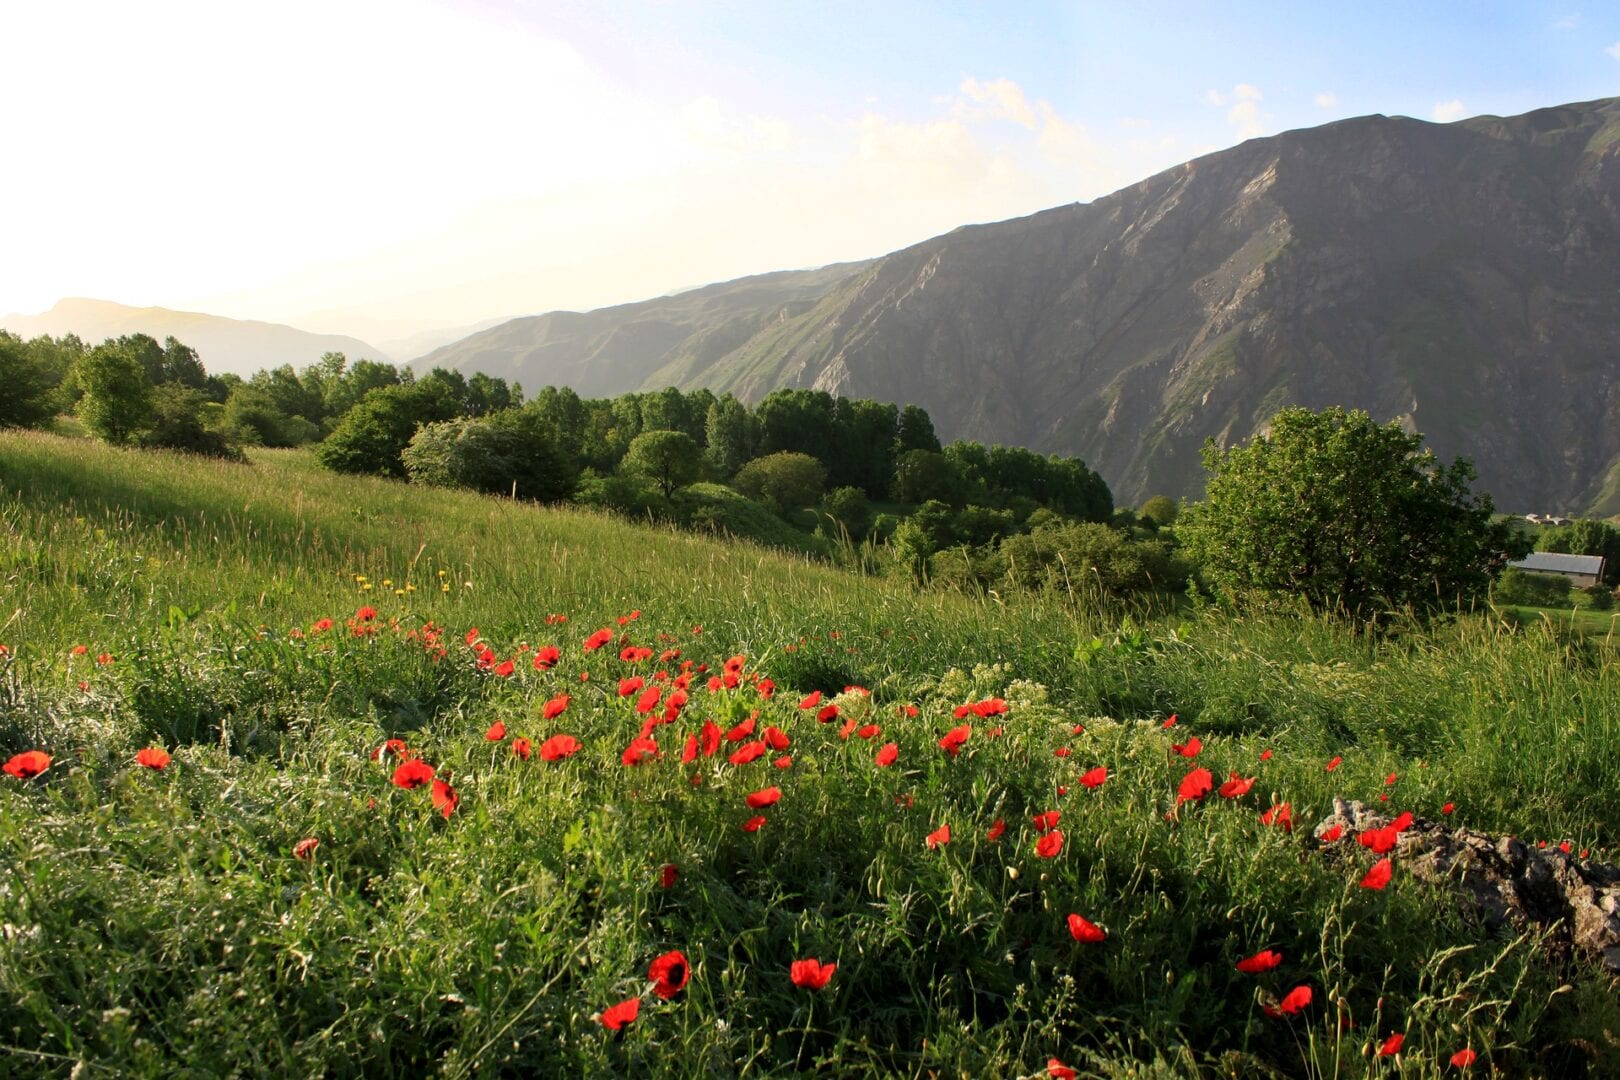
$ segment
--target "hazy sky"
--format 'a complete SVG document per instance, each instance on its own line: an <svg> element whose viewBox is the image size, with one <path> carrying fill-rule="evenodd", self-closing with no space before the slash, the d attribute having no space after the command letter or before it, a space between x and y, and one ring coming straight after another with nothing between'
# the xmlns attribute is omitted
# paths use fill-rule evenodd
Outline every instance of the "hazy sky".
<svg viewBox="0 0 1620 1080"><path fill-rule="evenodd" d="M918 3L907 0L628 0L618 3L377 0L9 1L0 6L0 131L7 163L0 171L0 312L39 312L67 294L189 309L378 337L492 317L617 303L745 274L877 255L970 222L997 220L1103 194L1188 158L1256 136L1374 112L1442 121L1620 94L1620 4L1508 2L1297 3L1103 2Z"/></svg>

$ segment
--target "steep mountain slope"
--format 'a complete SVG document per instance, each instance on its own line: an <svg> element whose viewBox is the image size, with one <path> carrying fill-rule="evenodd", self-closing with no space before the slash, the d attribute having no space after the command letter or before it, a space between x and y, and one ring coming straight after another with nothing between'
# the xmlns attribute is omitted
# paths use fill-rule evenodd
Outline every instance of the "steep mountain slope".
<svg viewBox="0 0 1620 1080"><path fill-rule="evenodd" d="M924 405L942 433L1082 455L1128 505L1151 494L1196 495L1202 482L1199 445L1247 438L1283 404L1356 406L1422 429L1437 454L1470 456L1503 509L1620 509L1620 98L1442 125L1376 115L1255 140L1172 169L1089 204L1066 206L1012 221L960 229L862 266L756 279L703 289L704 319L684 322L653 304L509 323L452 347L458 366L519 378L528 387L564 382L593 395L668 384L705 385L750 399L787 385ZM732 304L752 281L799 288L795 302Z"/></svg>
<svg viewBox="0 0 1620 1080"><path fill-rule="evenodd" d="M170 335L196 350L209 373L250 375L258 370L289 364L301 368L318 360L327 351L343 352L351 362L362 358L388 362L389 357L378 348L356 338L342 335L316 334L281 324L233 319L200 313L176 311L158 307L136 308L102 300L71 298L58 302L50 311L37 315L7 315L0 319L0 327L24 336L76 334L91 345L111 337L143 333L160 341Z"/></svg>
<svg viewBox="0 0 1620 1080"><path fill-rule="evenodd" d="M705 372L772 327L805 315L828 290L871 264L845 263L813 270L777 272L694 289L671 296L582 313L556 312L511 320L430 352L411 363L420 372L440 367L514 379L532 391L546 385L568 385L587 396L614 395L645 386L699 385Z"/></svg>

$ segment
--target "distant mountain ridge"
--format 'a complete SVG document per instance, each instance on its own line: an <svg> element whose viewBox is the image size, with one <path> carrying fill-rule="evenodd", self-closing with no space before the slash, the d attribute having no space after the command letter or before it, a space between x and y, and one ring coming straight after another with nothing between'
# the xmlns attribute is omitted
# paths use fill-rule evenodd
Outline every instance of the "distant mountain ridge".
<svg viewBox="0 0 1620 1080"><path fill-rule="evenodd" d="M1103 475L1124 505L1157 493L1197 496L1203 482L1198 450L1207 437L1226 445L1253 435L1281 405L1358 407L1421 429L1440 456L1468 455L1502 509L1620 511L1620 98L1442 124L1374 115L1253 140L1166 171L1100 199L994 224L965 227L873 261L743 279L665 298L584 313L554 313L507 322L434 351L416 363L517 378L530 391L552 382L592 396L671 385L729 390L750 401L783 386L924 405L943 434L1080 455Z"/></svg>
<svg viewBox="0 0 1620 1080"><path fill-rule="evenodd" d="M389 356L376 346L347 335L319 334L276 323L233 319L201 313L177 311L159 307L137 308L102 300L68 297L40 315L7 315L0 318L0 327L26 337L74 333L91 345L109 338L142 332L160 341L171 335L197 351L209 374L231 373L247 377L259 370L289 364L300 369L319 360L325 352L343 352L352 363L362 358L391 363Z"/></svg>

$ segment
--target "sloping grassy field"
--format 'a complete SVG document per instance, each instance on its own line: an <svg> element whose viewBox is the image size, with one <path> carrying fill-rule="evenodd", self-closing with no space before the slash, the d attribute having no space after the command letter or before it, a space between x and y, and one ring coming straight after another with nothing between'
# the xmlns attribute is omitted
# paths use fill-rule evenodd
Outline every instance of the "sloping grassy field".
<svg viewBox="0 0 1620 1080"><path fill-rule="evenodd" d="M767 552L592 516L323 474L298 452L265 452L239 467L39 435L0 433L0 761L37 749L51 764L33 778L0 775L0 1072L9 1075L1041 1075L1054 1059L1088 1076L1456 1075L1453 1054L1472 1049L1474 1074L1593 1076L1620 1074L1616 986L1587 958L1553 958L1533 936L1489 936L1443 892L1402 874L1378 891L1359 884L1375 856L1311 837L1336 795L1434 818L1571 846L1612 862L1620 819L1620 687L1608 638L1502 628L1477 615L1374 643L1315 620L1240 621L1218 612L1134 625L1122 613L936 595ZM1189 772L1255 780L1244 795L1177 798ZM818 990L796 960L838 965ZM1235 965L1267 949L1281 961L1252 975ZM162 770L135 762L151 746L173 753ZM655 983L649 966L678 951L675 973Z"/></svg>

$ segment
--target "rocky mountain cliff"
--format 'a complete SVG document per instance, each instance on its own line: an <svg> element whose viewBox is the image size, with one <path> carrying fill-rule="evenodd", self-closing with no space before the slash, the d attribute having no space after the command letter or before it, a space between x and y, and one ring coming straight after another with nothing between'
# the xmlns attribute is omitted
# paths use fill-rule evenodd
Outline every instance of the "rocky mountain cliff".
<svg viewBox="0 0 1620 1080"><path fill-rule="evenodd" d="M1620 511L1620 98L1438 125L1401 117L1368 116L1249 142L1166 171L1094 202L955 231L871 262L741 280L641 304L515 320L443 348L418 362L517 378L530 390L553 382L592 396L667 385L707 386L751 400L781 386L924 405L943 434L1079 455L1100 471L1125 506L1157 493L1197 496L1203 479L1198 450L1207 437L1227 445L1260 430L1279 406L1344 404L1416 427L1440 456L1468 455L1500 508Z"/></svg>
<svg viewBox="0 0 1620 1080"><path fill-rule="evenodd" d="M260 370L290 364L300 369L318 361L326 351L343 352L352 363L362 358L387 362L390 358L378 348L351 336L312 333L291 326L154 307L138 308L102 300L69 297L39 315L7 315L0 319L0 327L26 337L73 334L95 345L108 338L143 332L161 342L170 335L196 350L209 373L249 376Z"/></svg>

